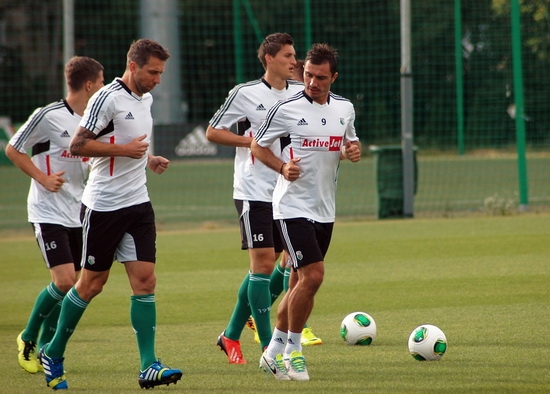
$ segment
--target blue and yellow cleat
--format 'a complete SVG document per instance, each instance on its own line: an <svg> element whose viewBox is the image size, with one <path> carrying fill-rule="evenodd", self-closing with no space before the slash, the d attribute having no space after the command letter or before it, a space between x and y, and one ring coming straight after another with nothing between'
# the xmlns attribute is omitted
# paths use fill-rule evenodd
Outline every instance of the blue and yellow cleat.
<svg viewBox="0 0 550 394"><path fill-rule="evenodd" d="M159 359L145 370L140 372L139 377L139 384L141 388L147 389L152 388L156 386L165 384L168 385L172 383L176 384L181 378L183 374L182 370L176 369L172 369L169 367L162 365Z"/></svg>
<svg viewBox="0 0 550 394"><path fill-rule="evenodd" d="M68 385L64 373L64 369L63 364L64 358L52 358L46 355L45 350L47 344L40 349L39 354L39 359L44 371L47 386L55 390L64 390L68 389Z"/></svg>

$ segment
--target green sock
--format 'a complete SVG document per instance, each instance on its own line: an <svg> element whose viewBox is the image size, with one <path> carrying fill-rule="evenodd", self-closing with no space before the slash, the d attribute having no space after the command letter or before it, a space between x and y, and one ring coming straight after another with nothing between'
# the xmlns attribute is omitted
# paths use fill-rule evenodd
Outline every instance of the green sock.
<svg viewBox="0 0 550 394"><path fill-rule="evenodd" d="M50 357L55 358L59 358L63 357L68 341L73 333L80 319L84 313L89 303L86 302L80 298L74 286L72 287L64 298L62 304L61 310L58 322L58 327L52 340L46 348L46 354Z"/></svg>
<svg viewBox="0 0 550 394"><path fill-rule="evenodd" d="M60 313L62 301L59 301L52 309L50 313L47 318L43 321L42 326L38 340L37 349L41 349L43 346L51 341L55 333L57 326L58 320Z"/></svg>
<svg viewBox="0 0 550 394"><path fill-rule="evenodd" d="M224 335L231 340L239 340L243 329L246 322L251 314L248 298L249 274L248 272L240 286L236 303L231 317Z"/></svg>
<svg viewBox="0 0 550 394"><path fill-rule="evenodd" d="M269 287L271 295L271 303L273 304L277 299L283 290L284 288L284 282L285 270L278 264L277 264L271 275L270 279L270 283Z"/></svg>
<svg viewBox="0 0 550 394"><path fill-rule="evenodd" d="M156 307L154 294L136 295L131 296L130 317L131 323L136 335L140 358L142 371L146 369L157 360L155 354L155 340L156 318Z"/></svg>
<svg viewBox="0 0 550 394"><path fill-rule="evenodd" d="M284 291L287 292L289 288L290 272L291 268L290 267L286 267L285 269L284 276Z"/></svg>
<svg viewBox="0 0 550 394"><path fill-rule="evenodd" d="M58 302L62 300L65 295L57 288L53 282L52 282L42 290L37 297L32 311L30 315L25 329L22 335L23 340L28 341L37 342L41 326Z"/></svg>
<svg viewBox="0 0 550 394"><path fill-rule="evenodd" d="M252 274L251 272L248 288L248 297L250 304L250 309L254 318L256 330L258 333L261 343L262 349L269 345L272 333L271 328L270 314L271 302L271 297L269 289L270 275L262 274Z"/></svg>

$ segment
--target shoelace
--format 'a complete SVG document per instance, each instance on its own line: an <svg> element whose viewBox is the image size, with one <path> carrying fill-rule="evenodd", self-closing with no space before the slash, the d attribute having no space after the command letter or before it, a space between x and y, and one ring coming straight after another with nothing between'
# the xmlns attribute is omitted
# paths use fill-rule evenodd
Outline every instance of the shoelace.
<svg viewBox="0 0 550 394"><path fill-rule="evenodd" d="M298 372L302 372L305 371L305 358L302 356L297 356L290 359L290 363L293 369Z"/></svg>
<svg viewBox="0 0 550 394"><path fill-rule="evenodd" d="M275 357L274 361L277 367L283 374L287 374L286 366L284 364L282 357L278 356L280 357Z"/></svg>
<svg viewBox="0 0 550 394"><path fill-rule="evenodd" d="M25 342L24 341L25 345L23 353L24 359L28 361L30 360L30 354L35 352L36 345L34 342L28 341L30 342Z"/></svg>

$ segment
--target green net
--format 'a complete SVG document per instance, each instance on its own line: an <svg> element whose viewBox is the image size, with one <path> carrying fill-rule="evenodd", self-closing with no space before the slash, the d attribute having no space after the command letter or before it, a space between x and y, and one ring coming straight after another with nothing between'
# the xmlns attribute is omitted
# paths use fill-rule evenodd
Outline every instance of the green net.
<svg viewBox="0 0 550 394"><path fill-rule="evenodd" d="M265 35L279 30L293 34L298 58L303 58L312 42L327 42L339 50L339 76L332 89L355 104L357 132L364 146L362 160L359 164L342 163L336 210L340 219L378 218L383 207L380 184L393 184L392 195L401 193L399 166L379 169L383 161L376 149L401 145L401 22L400 1L300 0L271 2L252 0L173 0L171 15L177 19L176 27L168 28L149 11L159 5L155 1L105 0L74 0L74 54L94 57L104 65L106 82L124 72L126 50L133 39L141 37L145 27L159 37L168 37L167 47L178 56L166 65L175 64L181 97L177 97L180 113L177 121L167 124L162 117L155 118L155 151L172 159L172 168L161 177L149 176L149 187L160 227L185 226L218 222L237 223L232 199L232 149L210 145L203 135L209 120L235 84L257 78L264 73L255 51ZM530 211L547 211L550 205L550 157L547 153L550 141L550 112L548 106L550 47L549 1L521 1L520 14L521 30L513 32L511 5L514 1L416 0L411 2L411 35L413 94L413 123L417 182L413 216L451 216L471 213L506 214L516 213L524 192ZM30 1L2 1L0 18L0 143L5 146L7 137L38 107L63 97L64 0ZM0 153L0 229L15 229L25 226L28 179ZM513 34L521 39L524 113L518 113L525 128L526 170L523 174L519 169L516 117L517 85L514 73ZM528 190L520 190L524 180Z"/></svg>

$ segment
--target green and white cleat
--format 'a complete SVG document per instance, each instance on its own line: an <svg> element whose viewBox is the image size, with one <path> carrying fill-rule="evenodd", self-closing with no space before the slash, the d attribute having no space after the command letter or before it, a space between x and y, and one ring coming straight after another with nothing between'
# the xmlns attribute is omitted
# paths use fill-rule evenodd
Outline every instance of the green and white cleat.
<svg viewBox="0 0 550 394"><path fill-rule="evenodd" d="M309 381L309 375L306 366L306 361L301 352L296 351L292 351L289 359L284 360L288 375L291 380L302 381Z"/></svg>
<svg viewBox="0 0 550 394"><path fill-rule="evenodd" d="M260 365L259 363L260 368L267 372L271 373L275 378L277 380L291 380L288 374L285 366L283 360L282 354L277 354L274 359L267 356L267 352L265 350L260 360Z"/></svg>

